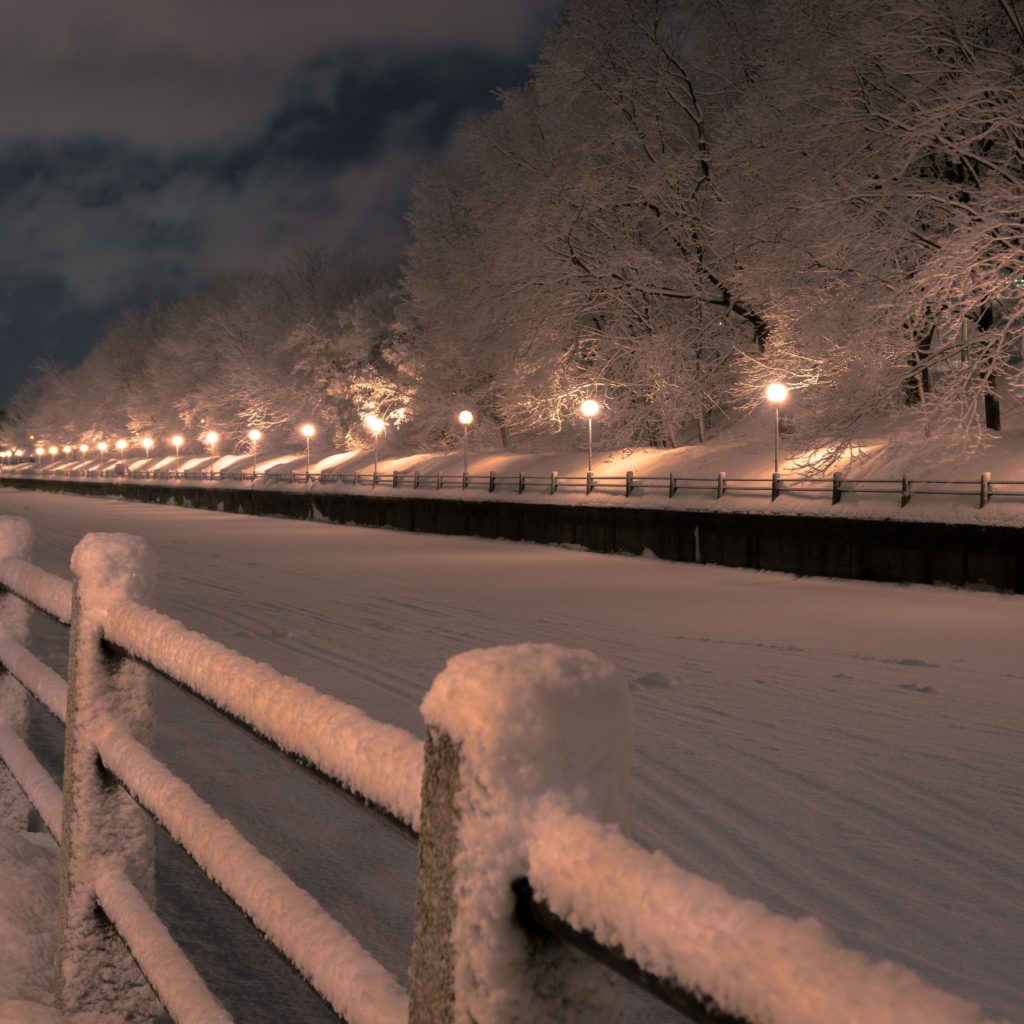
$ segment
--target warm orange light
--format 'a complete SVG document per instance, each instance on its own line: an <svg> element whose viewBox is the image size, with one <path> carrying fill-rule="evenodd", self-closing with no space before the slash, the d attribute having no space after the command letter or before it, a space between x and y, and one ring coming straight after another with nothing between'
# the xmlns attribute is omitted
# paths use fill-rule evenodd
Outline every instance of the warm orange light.
<svg viewBox="0 0 1024 1024"><path fill-rule="evenodd" d="M121 452L123 453L128 446L128 442L123 439L119 439L116 443L115 447Z"/></svg>
<svg viewBox="0 0 1024 1024"><path fill-rule="evenodd" d="M253 428L248 431L247 436L250 441L254 443L258 442L262 437L262 433L259 429Z"/></svg>
<svg viewBox="0 0 1024 1024"><path fill-rule="evenodd" d="M184 437L180 435L174 435L170 440L171 444L178 450L184 443Z"/></svg>
<svg viewBox="0 0 1024 1024"><path fill-rule="evenodd" d="M313 437L316 433L316 427L310 423L306 423L300 426L299 431L301 435L308 439Z"/></svg>
<svg viewBox="0 0 1024 1024"><path fill-rule="evenodd" d="M600 411L601 407L599 403L591 398L583 401L580 407L580 411L586 418L591 419L597 415Z"/></svg>
<svg viewBox="0 0 1024 1024"><path fill-rule="evenodd" d="M41 456L45 454L45 449L41 446L35 448L35 456Z"/></svg>
<svg viewBox="0 0 1024 1024"><path fill-rule="evenodd" d="M100 452L105 454L108 450L109 446L107 442L102 441L98 443L97 447Z"/></svg>
<svg viewBox="0 0 1024 1024"><path fill-rule="evenodd" d="M206 444L212 447L217 444L220 438L218 433L214 431L210 431L203 437Z"/></svg>
<svg viewBox="0 0 1024 1024"><path fill-rule="evenodd" d="M463 410L458 415L458 422L464 426L470 426L474 421L474 416L472 412L468 410Z"/></svg>
<svg viewBox="0 0 1024 1024"><path fill-rule="evenodd" d="M788 397L790 388L780 382L774 382L767 387L765 394L769 403L776 405L785 402Z"/></svg>
<svg viewBox="0 0 1024 1024"><path fill-rule="evenodd" d="M147 437L142 440L141 444L148 454L155 443L152 438Z"/></svg>
<svg viewBox="0 0 1024 1024"><path fill-rule="evenodd" d="M79 450L83 455L88 452L89 448L88 444L83 443L79 446Z"/></svg>
<svg viewBox="0 0 1024 1024"><path fill-rule="evenodd" d="M384 420L374 414L367 414L364 418L364 423L368 430L375 435L383 431L386 425Z"/></svg>

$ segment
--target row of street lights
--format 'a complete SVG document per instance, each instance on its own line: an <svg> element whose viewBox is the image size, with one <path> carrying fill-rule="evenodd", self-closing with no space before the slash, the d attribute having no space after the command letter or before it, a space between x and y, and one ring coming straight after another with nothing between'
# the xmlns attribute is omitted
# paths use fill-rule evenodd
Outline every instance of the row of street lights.
<svg viewBox="0 0 1024 1024"><path fill-rule="evenodd" d="M766 399L774 410L774 474L779 474L779 427L780 407L789 397L789 388L781 382L775 382L766 387ZM588 449L588 474L593 472L593 420L602 411L600 403L589 397L580 404L579 411L587 421ZM386 428L386 420L370 412L363 417L363 424L374 438L374 473L378 473L379 457L379 438ZM475 419L473 412L465 408L456 417L463 430L463 474L468 475L468 432ZM311 469L311 443L317 428L309 422L301 424L297 429L306 441L306 475L308 479ZM264 434L258 429L252 428L247 433L255 476L258 445ZM36 447L35 453L39 458L48 453L52 460L61 450L66 456L75 450L68 444L61 449L52 445L48 449L41 446ZM186 443L183 435L177 434L169 439L175 450L175 472L179 472L181 447ZM201 439L212 451L220 441L220 435L211 429ZM155 443L152 438L144 437L140 443L148 458ZM114 446L122 456L129 443L122 438ZM102 441L95 446L102 456L109 451L109 443ZM77 450L84 456L89 452L89 444L82 443ZM1 453L9 457L10 453Z"/></svg>

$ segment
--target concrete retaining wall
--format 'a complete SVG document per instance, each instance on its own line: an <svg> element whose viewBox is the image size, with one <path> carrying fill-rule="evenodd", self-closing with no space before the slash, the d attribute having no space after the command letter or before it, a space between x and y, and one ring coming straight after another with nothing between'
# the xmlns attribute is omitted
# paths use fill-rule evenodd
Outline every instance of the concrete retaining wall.
<svg viewBox="0 0 1024 1024"><path fill-rule="evenodd" d="M639 554L648 549L660 558L816 575L884 581L983 586L1024 593L1024 530L1013 527L743 513L448 499L411 496L254 490L109 481L44 480L6 476L2 486L162 503L214 510L389 527L418 532L576 545L595 551Z"/></svg>

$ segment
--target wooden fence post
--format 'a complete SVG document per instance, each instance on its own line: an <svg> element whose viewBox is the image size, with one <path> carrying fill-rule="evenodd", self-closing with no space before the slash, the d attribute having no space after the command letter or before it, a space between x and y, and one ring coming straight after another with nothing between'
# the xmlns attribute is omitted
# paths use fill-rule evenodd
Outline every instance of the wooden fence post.
<svg viewBox="0 0 1024 1024"><path fill-rule="evenodd" d="M634 472L630 470L626 472L625 483L625 496L628 497L632 496L634 488Z"/></svg>
<svg viewBox="0 0 1024 1024"><path fill-rule="evenodd" d="M905 474L901 480L901 499L900 503L901 507L905 507L911 499L912 494L911 483Z"/></svg>
<svg viewBox="0 0 1024 1024"><path fill-rule="evenodd" d="M492 493L496 490L496 474L493 470L489 472L488 483L488 491Z"/></svg>
<svg viewBox="0 0 1024 1024"><path fill-rule="evenodd" d="M781 480L780 476L777 472L773 472L771 479L771 501L775 501L779 496L781 492Z"/></svg>
<svg viewBox="0 0 1024 1024"><path fill-rule="evenodd" d="M154 559L143 539L126 534L88 534L80 541L72 554L71 565L75 577L69 658L56 974L56 1007L66 1013L116 1014L129 1021L144 1021L161 1013L159 1004L132 957L108 921L98 912L93 880L106 866L116 866L152 903L154 891L154 826L144 811L103 771L96 748L104 729L114 725L144 742L148 741L152 715L148 672L137 664L116 657L102 646L104 620L108 609L119 602L144 598L152 586Z"/></svg>
<svg viewBox="0 0 1024 1024"><path fill-rule="evenodd" d="M991 497L991 472L982 472L980 479L979 508L985 508Z"/></svg>
<svg viewBox="0 0 1024 1024"><path fill-rule="evenodd" d="M622 826L626 820L632 707L624 676L591 654L546 644L473 651L452 657L421 705L427 726L411 978L410 1024L614 1024L623 1020L623 990L618 979L591 959L552 938L530 934L515 921L513 882L528 876L530 833L543 828L543 809L550 804Z"/></svg>
<svg viewBox="0 0 1024 1024"><path fill-rule="evenodd" d="M550 478L550 487L549 492L552 496L556 493L558 485L558 475L557 471L552 471Z"/></svg>
<svg viewBox="0 0 1024 1024"><path fill-rule="evenodd" d="M834 505L840 503L842 496L842 489L843 477L841 472L834 472L832 479L832 499L831 503Z"/></svg>
<svg viewBox="0 0 1024 1024"><path fill-rule="evenodd" d="M23 686L0 666L0 727L11 730L22 740L27 739L29 697ZM0 761L0 826L23 832L28 827L31 805L13 776ZM12 558L27 559L31 550L33 534L30 522L23 517L5 516L0 518L0 559ZM21 643L27 644L29 619L32 608L26 603L0 585L0 626Z"/></svg>
<svg viewBox="0 0 1024 1024"><path fill-rule="evenodd" d="M722 471L718 473L717 484L717 498L721 499L726 492L726 473Z"/></svg>

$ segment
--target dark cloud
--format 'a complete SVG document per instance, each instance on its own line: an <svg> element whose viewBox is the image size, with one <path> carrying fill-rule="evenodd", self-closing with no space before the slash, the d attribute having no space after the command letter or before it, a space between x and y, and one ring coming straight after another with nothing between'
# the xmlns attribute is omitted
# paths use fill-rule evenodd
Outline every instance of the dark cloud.
<svg viewBox="0 0 1024 1024"><path fill-rule="evenodd" d="M219 272L275 264L299 244L352 245L398 250L406 241L402 213L409 184L422 162L443 147L460 119L493 103L493 89L523 80L544 25L554 16L554 1L406 3L393 0L366 5L310 0L296 2L131 4L104 0L55 2L6 7L0 53L0 255L1 400L19 383L30 360L43 353L74 362L119 308L193 291Z"/></svg>

